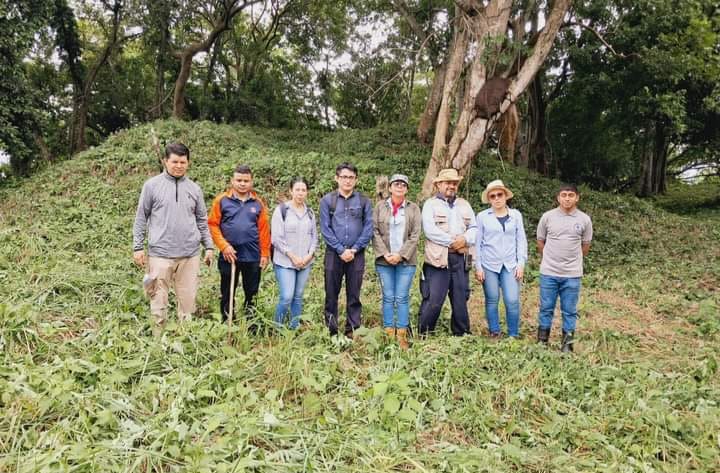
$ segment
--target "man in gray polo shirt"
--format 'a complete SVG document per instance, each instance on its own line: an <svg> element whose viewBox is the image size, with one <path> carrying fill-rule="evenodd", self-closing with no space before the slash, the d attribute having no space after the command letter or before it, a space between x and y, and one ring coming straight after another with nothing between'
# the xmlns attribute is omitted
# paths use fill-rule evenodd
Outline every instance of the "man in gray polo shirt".
<svg viewBox="0 0 720 473"><path fill-rule="evenodd" d="M538 342L548 343L557 298L560 297L563 336L561 349L564 353L573 351L573 341L577 317L577 304L579 297L583 272L583 258L589 251L593 232L591 218L577 208L580 196L575 185L561 185L557 195L558 207L543 214L537 227L537 247L542 259L540 269L540 301L538 335Z"/></svg>

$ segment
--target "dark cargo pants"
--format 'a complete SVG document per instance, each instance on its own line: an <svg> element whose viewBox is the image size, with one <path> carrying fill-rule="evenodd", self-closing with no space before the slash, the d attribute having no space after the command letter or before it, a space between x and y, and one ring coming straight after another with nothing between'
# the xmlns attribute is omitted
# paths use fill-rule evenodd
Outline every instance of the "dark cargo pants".
<svg viewBox="0 0 720 473"><path fill-rule="evenodd" d="M422 298L419 315L418 328L421 335L434 331L446 297L449 295L452 310L451 317L451 330L453 335L459 336L471 333L467 305L470 293L469 282L469 272L465 270L465 264L464 255L452 252L448 256L448 268L438 268L428 264L423 264L423 274L420 281L420 287Z"/></svg>

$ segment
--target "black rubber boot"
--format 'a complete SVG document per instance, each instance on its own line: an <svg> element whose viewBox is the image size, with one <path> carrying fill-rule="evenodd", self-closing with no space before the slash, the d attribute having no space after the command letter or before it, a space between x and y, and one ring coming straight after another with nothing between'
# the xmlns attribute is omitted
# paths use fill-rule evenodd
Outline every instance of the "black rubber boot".
<svg viewBox="0 0 720 473"><path fill-rule="evenodd" d="M562 344L561 348L561 352L567 353L569 352L573 352L574 336L574 332L567 332L563 331Z"/></svg>
<svg viewBox="0 0 720 473"><path fill-rule="evenodd" d="M537 339L538 343L542 343L546 345L548 344L550 333L551 330L549 328L545 329L539 327L538 330L537 335Z"/></svg>

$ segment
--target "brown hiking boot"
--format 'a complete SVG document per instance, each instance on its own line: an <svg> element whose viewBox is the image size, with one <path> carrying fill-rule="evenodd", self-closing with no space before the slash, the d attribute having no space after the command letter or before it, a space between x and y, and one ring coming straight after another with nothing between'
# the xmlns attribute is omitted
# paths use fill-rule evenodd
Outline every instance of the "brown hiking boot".
<svg viewBox="0 0 720 473"><path fill-rule="evenodd" d="M408 330L405 328L398 328L396 334L399 345L402 350L408 350L409 348L409 344L407 336L408 336Z"/></svg>
<svg viewBox="0 0 720 473"><path fill-rule="evenodd" d="M396 329L393 327L384 327L384 331L387 337L391 340L395 339L396 333Z"/></svg>

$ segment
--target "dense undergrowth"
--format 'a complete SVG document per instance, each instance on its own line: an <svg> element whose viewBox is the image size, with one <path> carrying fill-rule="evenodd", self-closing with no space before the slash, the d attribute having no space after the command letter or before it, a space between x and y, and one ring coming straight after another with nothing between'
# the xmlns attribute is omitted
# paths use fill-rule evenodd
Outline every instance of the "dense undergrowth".
<svg viewBox="0 0 720 473"><path fill-rule="evenodd" d="M720 214L716 206L704 205L701 217L676 214L685 208L666 199L659 204L582 189L581 207L594 218L595 240L586 268L577 354L568 358L534 344L538 259L533 249L523 299L523 340L492 343L481 337L452 338L443 333L415 344L407 354L385 343L379 329L379 289L370 263L363 292L364 318L367 327L353 343L329 339L322 325L322 274L317 263L306 295L305 326L298 335L274 332L267 322L261 336L248 336L241 320L228 346L226 327L218 323L216 268L203 268L198 317L184 326L171 326L161 341L150 336L147 304L140 290L141 273L131 263L131 227L140 186L158 167L150 146L150 125L116 135L101 146L0 191L0 413L0 472L222 471L580 471L707 472L720 470L720 385L717 368L720 339ZM334 165L347 159L359 165L362 190L374 194L374 175L402 171L419 184L429 151L414 144L411 130L402 128L330 133L270 130L167 121L152 125L161 139L185 141L192 151L190 176L203 186L207 201L224 188L232 168L241 161L253 166L258 190L272 203L277 202L290 176L300 173L310 180L313 203L333 186ZM554 182L486 157L478 162L461 189L478 211L480 192L488 180L501 177L516 193L514 205L523 212L530 241L541 213L553 206ZM276 293L271 272L264 273L259 298L262 319L269 322ZM471 304L475 334L483 331L481 290L474 288ZM414 312L419 304L418 293L412 290Z"/></svg>

